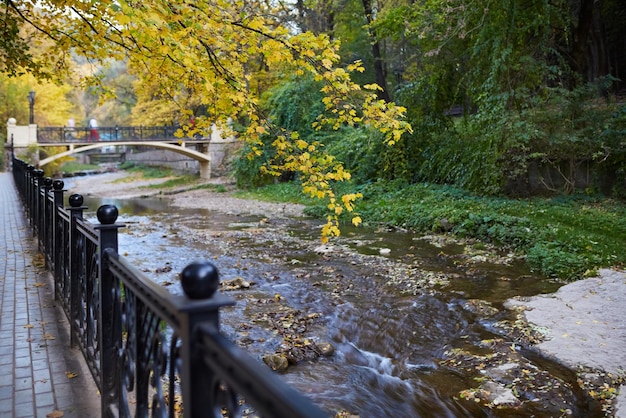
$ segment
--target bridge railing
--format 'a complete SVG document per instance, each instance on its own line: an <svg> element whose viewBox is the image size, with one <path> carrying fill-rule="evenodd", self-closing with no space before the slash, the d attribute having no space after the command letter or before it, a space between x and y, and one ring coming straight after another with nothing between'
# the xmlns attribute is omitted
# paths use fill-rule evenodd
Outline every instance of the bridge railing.
<svg viewBox="0 0 626 418"><path fill-rule="evenodd" d="M174 134L178 131L179 127L171 125L172 126L129 126L97 127L95 136L92 128L86 127L37 127L37 143L48 144L74 142L80 143L87 142L110 141L128 141L175 140L179 139Z"/></svg>
<svg viewBox="0 0 626 418"><path fill-rule="evenodd" d="M258 416L277 417L325 417L330 416L305 397L287 385L269 369L221 334L219 328L220 307L233 305L234 301L217 292L219 277L217 268L209 262L193 262L182 270L181 279L184 295L172 295L136 268L118 253L118 230L125 225L117 223L117 207L103 204L97 211L98 224L92 224L83 218L83 196L74 194L68 197L69 207L64 209L63 181L43 177L43 172L17 159L13 159L13 175L46 265L54 277L55 297L59 300L70 323L71 344L80 348L101 394L102 416L138 416L233 417L240 416L243 408L252 407Z"/></svg>

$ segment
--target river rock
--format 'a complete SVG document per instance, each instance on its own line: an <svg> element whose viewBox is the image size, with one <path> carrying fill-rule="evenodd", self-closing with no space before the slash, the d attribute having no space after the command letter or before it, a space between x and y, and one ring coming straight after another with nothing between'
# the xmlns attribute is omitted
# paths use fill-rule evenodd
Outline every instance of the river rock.
<svg viewBox="0 0 626 418"><path fill-rule="evenodd" d="M335 350L334 346L331 343L327 342L320 342L316 344L321 356L328 357L332 356L334 354Z"/></svg>
<svg viewBox="0 0 626 418"><path fill-rule="evenodd" d="M462 305L465 310L482 317L490 317L495 315L499 313L499 310L486 301L478 299L470 299L466 301Z"/></svg>
<svg viewBox="0 0 626 418"><path fill-rule="evenodd" d="M512 372L519 368L519 363L504 363L506 364L499 365L495 367L487 369L486 374L492 378L498 379L502 379L509 378L512 374Z"/></svg>
<svg viewBox="0 0 626 418"><path fill-rule="evenodd" d="M486 400L495 405L505 406L515 406L520 404L520 400L515 396L511 389L507 388L501 384L491 381L486 381L481 387L483 395L486 397Z"/></svg>
<svg viewBox="0 0 626 418"><path fill-rule="evenodd" d="M246 289L250 288L252 284L255 284L253 282L249 282L244 279L240 277L239 277L234 278L234 279L222 282L221 285L224 290L235 290Z"/></svg>
<svg viewBox="0 0 626 418"><path fill-rule="evenodd" d="M314 248L314 252L320 255L324 255L329 254L335 252L336 248L332 245L324 244L318 246Z"/></svg>
<svg viewBox="0 0 626 418"><path fill-rule="evenodd" d="M445 232L448 232L452 230L454 226L447 218L443 218L440 220L440 224L442 228Z"/></svg>
<svg viewBox="0 0 626 418"><path fill-rule="evenodd" d="M279 354L269 354L262 357L265 364L269 366L272 370L277 371L283 371L287 369L289 365L289 363L285 355Z"/></svg>

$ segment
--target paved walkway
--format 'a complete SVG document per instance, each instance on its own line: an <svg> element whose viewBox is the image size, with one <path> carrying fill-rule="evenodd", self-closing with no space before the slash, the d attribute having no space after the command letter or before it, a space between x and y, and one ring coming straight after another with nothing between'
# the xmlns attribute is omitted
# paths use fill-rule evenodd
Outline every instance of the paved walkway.
<svg viewBox="0 0 626 418"><path fill-rule="evenodd" d="M100 402L97 389L78 349L71 349L69 343L69 323L59 304L54 301L51 276L43 270L36 242L27 221L10 172L0 172L0 418L11 417L100 417Z"/></svg>

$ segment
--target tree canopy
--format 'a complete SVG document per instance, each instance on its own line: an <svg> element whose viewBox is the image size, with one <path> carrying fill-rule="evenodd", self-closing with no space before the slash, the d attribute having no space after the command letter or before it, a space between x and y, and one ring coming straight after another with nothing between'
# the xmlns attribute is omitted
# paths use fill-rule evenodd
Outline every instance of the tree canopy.
<svg viewBox="0 0 626 418"><path fill-rule="evenodd" d="M365 124L383 132L388 143L392 144L411 128L403 118L404 109L377 98L378 87L372 84L361 86L351 81L350 74L364 69L359 61L340 66L339 43L325 34L294 31L282 21L289 12L280 2L219 0L201 1L169 1L165 0L102 2L72 0L20 1L5 0L5 18L22 21L21 38L14 29L3 50L16 45L16 55L5 59L5 70L14 73L29 71L42 78L59 78L69 74L71 54L78 54L94 64L126 60L137 79L138 91L176 103L183 114L191 116L197 107L203 107L204 113L196 119L192 130L207 131L214 122L223 129L229 129L228 120L245 120L245 129L238 134L252 145L252 153L259 153L260 136L270 133L274 136L275 159L263 169L275 175L285 170L300 173L305 193L328 201L329 214L323 237L338 235L337 218L343 211L351 211L358 194L335 195L331 184L351 178L339 161L324 152L318 143L301 138L299 134L274 125L260 110L257 85L263 82L263 75L269 73L276 79L309 73L322 84L324 111L315 123L319 130L326 125L336 129L344 125ZM84 86L102 85L98 77L92 74L82 79ZM19 43L27 36L39 49L39 55L33 57L27 43ZM353 222L358 224L361 220L355 215Z"/></svg>
<svg viewBox="0 0 626 418"><path fill-rule="evenodd" d="M337 219L351 210L358 193L339 194L335 185L351 178L364 182L393 179L454 184L482 194L497 194L523 188L531 170L548 166L564 179L564 186L546 183L547 188L572 192L581 164L594 163L621 174L612 177L626 181L626 145L622 142L626 111L610 99L624 87L622 71L626 66L626 3L619 0L502 0L284 0L161 0L101 2L82 0L3 0L3 37L0 41L0 70L8 77L30 72L40 79L66 81L77 68L82 89L97 91L103 101L116 89L118 114L109 116L110 121L127 120L150 124L180 122L184 136L207 130L216 122L223 130L234 129L245 142L251 165L269 176L295 172L307 194L325 200L329 216L323 236L338 235Z"/></svg>

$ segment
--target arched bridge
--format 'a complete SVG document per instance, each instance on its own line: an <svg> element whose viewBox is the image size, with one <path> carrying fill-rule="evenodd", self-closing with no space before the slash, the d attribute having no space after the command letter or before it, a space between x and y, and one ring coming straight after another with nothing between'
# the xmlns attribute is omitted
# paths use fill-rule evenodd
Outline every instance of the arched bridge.
<svg viewBox="0 0 626 418"><path fill-rule="evenodd" d="M39 161L38 166L41 167L57 159L77 153L110 146L112 145L119 146L145 146L170 150L192 158L202 163L210 163L211 159L209 155L187 147L185 141L179 140L175 145L168 142L150 141L123 141L101 142L85 144L76 146L78 144L62 144L68 146L69 150L48 157ZM209 141L204 141L204 144L195 143L203 148L209 148L205 145ZM54 144L58 146L61 144Z"/></svg>
<svg viewBox="0 0 626 418"><path fill-rule="evenodd" d="M38 161L38 166L41 167L57 159L74 154L101 148L116 146L138 146L169 150L199 161L201 178L209 178L211 169L211 144L232 142L233 138L223 139L215 126L210 137L194 136L193 138L175 136L180 127L174 126L167 126L145 127L140 126L120 127L100 127L95 131L86 127L38 127L37 125L19 126L9 119L8 130L8 137L10 144L17 148L35 145L39 147L63 147L67 150Z"/></svg>

